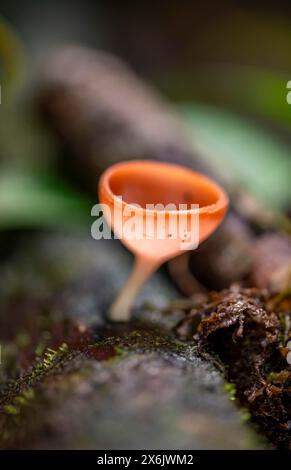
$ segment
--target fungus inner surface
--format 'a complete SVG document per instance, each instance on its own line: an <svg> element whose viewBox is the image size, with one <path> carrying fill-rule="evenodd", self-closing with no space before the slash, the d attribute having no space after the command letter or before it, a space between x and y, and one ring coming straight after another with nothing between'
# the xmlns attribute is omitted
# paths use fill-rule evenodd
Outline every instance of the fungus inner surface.
<svg viewBox="0 0 291 470"><path fill-rule="evenodd" d="M174 204L178 208L179 204L185 204L187 209L191 209L191 204L197 204L201 207L210 206L217 203L219 196L218 191L215 186L210 183L209 180L202 176L189 170L177 167L148 165L127 165L116 170L109 178L109 186L112 193L122 197L123 201L129 204L138 204L145 209L147 204Z"/></svg>

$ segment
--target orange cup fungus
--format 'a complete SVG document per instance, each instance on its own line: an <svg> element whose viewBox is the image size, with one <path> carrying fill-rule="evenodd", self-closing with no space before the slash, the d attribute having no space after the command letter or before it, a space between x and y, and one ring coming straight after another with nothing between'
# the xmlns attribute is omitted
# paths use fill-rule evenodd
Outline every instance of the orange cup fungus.
<svg viewBox="0 0 291 470"><path fill-rule="evenodd" d="M135 255L135 264L129 279L111 308L109 314L111 319L117 321L125 321L129 319L132 305L137 294L144 283L161 264L181 253L186 249L193 249L213 233L223 219L228 206L228 198L223 189L210 179L190 169L177 165L152 161L126 161L112 166L106 170L100 178L99 187L99 197L107 221L125 246Z"/></svg>

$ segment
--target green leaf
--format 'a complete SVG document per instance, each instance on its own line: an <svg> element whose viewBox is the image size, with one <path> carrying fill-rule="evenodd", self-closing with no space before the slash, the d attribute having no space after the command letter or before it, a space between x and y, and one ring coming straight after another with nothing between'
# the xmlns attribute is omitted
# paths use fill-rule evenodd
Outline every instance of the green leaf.
<svg viewBox="0 0 291 470"><path fill-rule="evenodd" d="M193 101L225 108L240 112L273 122L282 127L289 129L291 116L291 107L287 102L287 95L288 91L287 84L291 77L291 73L286 70L269 69L257 66L250 66L226 63L218 64L198 64L186 74L182 75L173 71L160 85L162 89L168 91L169 96L174 97L178 101Z"/></svg>
<svg viewBox="0 0 291 470"><path fill-rule="evenodd" d="M68 228L74 226L83 226L90 224L90 209L93 203L76 192L52 175L49 176L41 174L15 171L5 171L0 174L0 229L23 228L29 227L48 228Z"/></svg>
<svg viewBox="0 0 291 470"><path fill-rule="evenodd" d="M228 176L233 180L254 194L266 204L279 209L290 207L291 197L291 186L290 182L291 168L290 148L275 135L270 134L253 123L233 113L217 108L192 104L178 108L189 125L193 135L193 145L199 148L206 158L216 169L218 173Z"/></svg>

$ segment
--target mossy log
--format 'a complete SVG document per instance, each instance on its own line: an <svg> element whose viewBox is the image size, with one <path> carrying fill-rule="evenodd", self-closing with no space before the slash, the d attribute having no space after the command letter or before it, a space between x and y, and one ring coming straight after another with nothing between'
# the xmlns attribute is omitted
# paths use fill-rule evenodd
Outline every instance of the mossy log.
<svg viewBox="0 0 291 470"><path fill-rule="evenodd" d="M0 448L123 449L127 448L170 449L256 449L264 445L250 426L244 422L246 415L237 409L225 388L223 377L212 360L206 359L199 353L197 344L181 341L173 329L185 315L183 310L173 307L178 298L168 281L159 272L149 283L136 309L134 320L128 325L109 324L104 321L108 303L127 275L130 259L127 253L113 241L96 243L85 236L50 235L30 235L22 240L1 267L1 313L0 317L2 353L0 409ZM171 313L164 307L172 296Z"/></svg>
<svg viewBox="0 0 291 470"><path fill-rule="evenodd" d="M290 402L291 380L291 367L288 358L291 335L291 299L290 290L275 296L266 290L253 289L244 289L233 285L230 289L210 294L206 302L202 305L187 306L185 310L186 314L177 327L177 332L184 338L194 338L197 343L202 350L208 350L217 356L226 369L228 378L235 388L235 395L243 406L250 410L253 418L272 442L281 448L291 449L291 425L290 421L291 409Z"/></svg>

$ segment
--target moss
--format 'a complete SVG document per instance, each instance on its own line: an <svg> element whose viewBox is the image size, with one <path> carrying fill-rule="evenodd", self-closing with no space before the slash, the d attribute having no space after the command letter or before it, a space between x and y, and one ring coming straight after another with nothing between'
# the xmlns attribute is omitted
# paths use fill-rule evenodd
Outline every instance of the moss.
<svg viewBox="0 0 291 470"><path fill-rule="evenodd" d="M262 432L276 445L281 448L291 448L290 421L290 402L291 372L282 350L285 344L282 340L290 337L290 324L289 317L291 304L286 302L286 296L280 296L280 302L272 297L268 292L257 289L243 289L235 287L218 293L211 293L207 302L199 308L200 318L200 324L192 323L191 312L186 312L185 321L187 329L183 328L183 319L177 330L187 331L188 337L192 334L197 342L202 353L218 355L220 363L223 365L228 382L225 387L232 401L237 398L243 407L249 411L254 422L258 423ZM282 304L284 298L284 310Z"/></svg>
<svg viewBox="0 0 291 470"><path fill-rule="evenodd" d="M230 400L233 401L236 399L236 387L234 383L227 382L224 384L224 388L225 390L228 394Z"/></svg>
<svg viewBox="0 0 291 470"><path fill-rule="evenodd" d="M5 413L6 413L10 415L18 415L20 411L19 408L11 404L6 404L8 405L4 405L3 409Z"/></svg>
<svg viewBox="0 0 291 470"><path fill-rule="evenodd" d="M30 335L25 331L21 331L23 332L19 332L16 337L15 340L16 345L21 348L29 345L31 340Z"/></svg>
<svg viewBox="0 0 291 470"><path fill-rule="evenodd" d="M249 410L245 408L241 408L240 411L241 418L243 422L249 422L251 420L252 416Z"/></svg>

